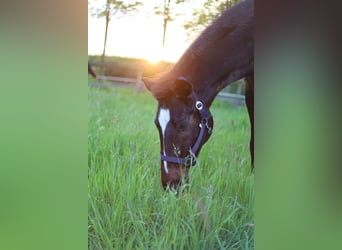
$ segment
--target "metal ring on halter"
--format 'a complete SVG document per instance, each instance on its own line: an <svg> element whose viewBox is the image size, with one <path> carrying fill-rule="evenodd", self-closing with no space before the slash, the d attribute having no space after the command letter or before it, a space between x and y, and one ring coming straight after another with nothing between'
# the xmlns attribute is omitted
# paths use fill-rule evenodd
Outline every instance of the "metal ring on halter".
<svg viewBox="0 0 342 250"><path fill-rule="evenodd" d="M202 119L200 122L199 127L202 128L200 127L204 126L208 127L208 120L206 119Z"/></svg>
<svg viewBox="0 0 342 250"><path fill-rule="evenodd" d="M197 108L195 109L202 110L203 108L203 103L200 101L196 101L195 107Z"/></svg>

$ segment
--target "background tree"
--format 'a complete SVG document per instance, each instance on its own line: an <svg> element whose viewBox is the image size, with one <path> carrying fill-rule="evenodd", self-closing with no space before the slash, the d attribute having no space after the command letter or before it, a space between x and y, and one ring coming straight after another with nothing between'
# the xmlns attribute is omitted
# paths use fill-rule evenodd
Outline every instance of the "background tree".
<svg viewBox="0 0 342 250"><path fill-rule="evenodd" d="M125 3L125 1L109 0L104 0L104 4L100 5L98 4L93 6L89 8L90 13L94 16L98 18L105 18L105 30L104 41L103 52L101 57L100 74L103 75L104 73L104 63L106 50L107 36L109 23L112 19L113 17L118 18L119 18L125 15L131 15L137 13L138 9L138 7L142 5L142 2ZM93 1L94 3L98 3L100 1ZM90 5L89 1L87 5Z"/></svg>
<svg viewBox="0 0 342 250"><path fill-rule="evenodd" d="M166 34L167 26L168 22L173 21L175 16L178 15L174 13L174 6L171 6L171 2L178 4L186 2L188 0L177 0L173 1L169 0L164 0L164 2L163 6L156 6L155 9L155 14L160 15L163 17L163 33L162 46L164 49Z"/></svg>
<svg viewBox="0 0 342 250"><path fill-rule="evenodd" d="M226 9L234 5L239 2L241 1L239 0L208 0L203 4L203 8L199 9L194 9L192 16L193 18L189 21L184 24L184 27L186 31L187 35L189 39L194 39L194 37L198 35L205 27L221 13Z"/></svg>

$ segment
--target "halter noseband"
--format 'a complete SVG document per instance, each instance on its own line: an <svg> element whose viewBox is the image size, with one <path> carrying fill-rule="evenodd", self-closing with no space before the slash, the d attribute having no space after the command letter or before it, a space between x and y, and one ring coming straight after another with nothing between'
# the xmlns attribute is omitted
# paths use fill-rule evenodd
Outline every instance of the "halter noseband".
<svg viewBox="0 0 342 250"><path fill-rule="evenodd" d="M209 110L210 109L205 108L202 102L198 100L197 96L193 92L192 94L195 100L195 107L198 112L200 116L200 125L199 123L200 130L199 134L195 143L191 148L188 156L182 158L178 157L168 156L161 153L159 158L163 161L167 161L167 162L180 164L188 166L193 166L197 163L195 157L202 141L205 133L205 131L207 128L209 136L211 134L212 130L208 123L212 116Z"/></svg>

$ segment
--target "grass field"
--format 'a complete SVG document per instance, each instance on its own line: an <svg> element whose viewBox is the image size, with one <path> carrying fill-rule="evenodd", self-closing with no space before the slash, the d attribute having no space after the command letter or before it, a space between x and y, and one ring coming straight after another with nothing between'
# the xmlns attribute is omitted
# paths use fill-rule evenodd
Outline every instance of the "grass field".
<svg viewBox="0 0 342 250"><path fill-rule="evenodd" d="M250 172L249 141L250 136L248 115L245 107L233 107L226 103L215 101L211 109L215 122L213 134L201 151L199 162L190 172L190 182L185 192L181 195L163 191L160 180L159 139L157 130L153 123L156 110L156 102L149 93L122 89L101 90L89 88L88 154L88 249L254 249L254 177Z"/></svg>

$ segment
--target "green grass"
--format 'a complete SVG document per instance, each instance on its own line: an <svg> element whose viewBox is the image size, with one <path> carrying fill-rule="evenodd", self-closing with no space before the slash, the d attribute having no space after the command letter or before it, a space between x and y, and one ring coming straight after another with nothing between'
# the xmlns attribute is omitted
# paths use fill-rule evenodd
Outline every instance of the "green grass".
<svg viewBox="0 0 342 250"><path fill-rule="evenodd" d="M254 227L249 225L254 223L254 178L250 171L249 142L249 119L245 107L235 108L224 102L215 101L211 109L215 122L213 134L201 151L199 162L190 172L190 182L185 192L178 196L173 192L163 192L160 178L159 139L157 130L153 123L156 110L156 102L149 93L121 89L101 90L89 88L88 158L88 249L254 249Z"/></svg>

